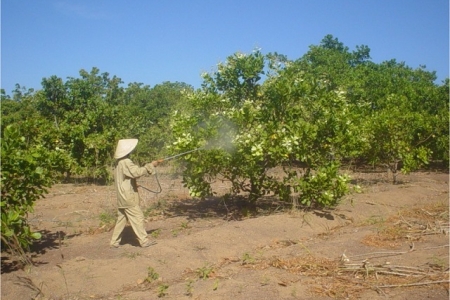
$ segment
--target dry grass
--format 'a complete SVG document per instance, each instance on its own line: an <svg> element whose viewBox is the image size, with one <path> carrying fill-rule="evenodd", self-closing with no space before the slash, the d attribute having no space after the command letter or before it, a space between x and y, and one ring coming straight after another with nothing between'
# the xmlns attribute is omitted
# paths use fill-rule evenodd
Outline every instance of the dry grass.
<svg viewBox="0 0 450 300"><path fill-rule="evenodd" d="M439 285L448 290L449 286L448 275L448 270L431 268L424 268L409 266L392 265L388 263L378 264L373 264L367 259L357 263L352 263L344 256L339 259L331 259L309 255L286 258L275 257L259 260L250 265L243 265L243 267L260 270L271 268L276 268L294 274L311 279L310 290L311 294L326 296L334 298L352 298L357 297L363 292L369 289L383 293L382 290L387 288L428 285Z"/></svg>
<svg viewBox="0 0 450 300"><path fill-rule="evenodd" d="M448 234L449 230L449 208L448 203L439 203L437 204L431 204L400 210L397 214L378 224L377 233L365 237L362 241L363 244L370 246L381 248L389 248L394 249L399 247L405 241L410 242L421 241L426 235L444 234Z"/></svg>
<svg viewBox="0 0 450 300"><path fill-rule="evenodd" d="M369 289L384 295L386 289L399 287L408 288L415 288L435 286L449 290L449 276L448 259L435 264L432 260L425 266L413 266L394 264L378 258L404 255L416 251L428 251L433 258L431 248L415 249L414 242L425 240L426 236L438 234L448 234L449 215L447 202L437 204L427 204L402 210L395 215L387 219L364 225L377 227L377 233L366 236L361 242L367 245L385 249L397 248L405 242L409 242L411 246L410 251L378 252L368 253L347 258L344 253L339 259L331 259L315 256L307 248L304 254L293 257L276 257L256 259L250 264L242 264L243 267L255 270L262 270L273 268L285 271L297 277L297 281L305 278L309 280L310 292L314 295L340 299L357 298ZM272 243L268 248L272 249L288 247L297 244L301 245L301 241L284 240ZM448 244L434 248L449 248Z"/></svg>

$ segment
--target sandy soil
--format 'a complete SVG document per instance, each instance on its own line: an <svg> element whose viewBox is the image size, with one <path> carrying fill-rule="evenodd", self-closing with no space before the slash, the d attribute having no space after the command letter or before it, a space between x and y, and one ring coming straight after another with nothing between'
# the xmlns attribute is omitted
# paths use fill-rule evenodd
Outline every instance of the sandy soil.
<svg viewBox="0 0 450 300"><path fill-rule="evenodd" d="M142 206L147 218L146 228L150 238L159 242L150 248L140 248L130 227L126 228L121 248L113 250L108 247L115 219L115 202L112 187L72 183L54 186L46 198L39 200L29 218L33 228L43 233L43 239L34 245L32 251L33 267L23 268L11 257L2 252L1 299L200 299L449 299L449 213L448 209L449 193L448 174L440 172L419 172L399 177L401 184L393 185L387 181L385 173L353 173L354 182L362 186L362 193L349 195L335 210L292 210L289 206L272 199L264 199L257 203L256 211L238 199L224 201L219 198L213 198L202 201L190 198L179 177L169 170L160 169L160 179L163 191L155 194L142 190ZM219 195L225 193L228 187L225 183L217 182L214 189ZM157 189L156 180L152 177L140 181L147 187Z"/></svg>

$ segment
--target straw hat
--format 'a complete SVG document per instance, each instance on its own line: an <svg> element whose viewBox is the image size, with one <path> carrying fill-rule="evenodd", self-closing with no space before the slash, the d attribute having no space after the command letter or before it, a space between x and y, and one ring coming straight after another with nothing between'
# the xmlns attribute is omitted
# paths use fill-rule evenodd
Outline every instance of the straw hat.
<svg viewBox="0 0 450 300"><path fill-rule="evenodd" d="M114 156L115 159L118 159L123 157L127 155L132 152L138 143L138 139L121 139L120 141L119 139L117 146Z"/></svg>

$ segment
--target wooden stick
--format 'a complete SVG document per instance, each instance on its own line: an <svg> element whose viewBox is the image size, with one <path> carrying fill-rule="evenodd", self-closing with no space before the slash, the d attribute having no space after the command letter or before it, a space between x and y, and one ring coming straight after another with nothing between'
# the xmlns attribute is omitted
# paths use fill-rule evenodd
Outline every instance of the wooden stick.
<svg viewBox="0 0 450 300"><path fill-rule="evenodd" d="M450 245L441 245L443 246L430 247L422 248L422 250L435 249L449 247Z"/></svg>
<svg viewBox="0 0 450 300"><path fill-rule="evenodd" d="M405 284L394 285L390 285L376 286L376 288L385 288L398 287L415 286L425 285L432 284L449 283L450 283L450 280L444 280L440 281L435 281L419 283Z"/></svg>
<svg viewBox="0 0 450 300"><path fill-rule="evenodd" d="M389 256L405 254L411 252L409 251L404 251L402 252L375 252L363 254L357 255L349 256L349 258L352 258L364 256L378 255Z"/></svg>
<svg viewBox="0 0 450 300"><path fill-rule="evenodd" d="M392 272L388 271L378 270L377 273L391 275L403 276L407 277L412 275L410 274L405 274L397 272Z"/></svg>

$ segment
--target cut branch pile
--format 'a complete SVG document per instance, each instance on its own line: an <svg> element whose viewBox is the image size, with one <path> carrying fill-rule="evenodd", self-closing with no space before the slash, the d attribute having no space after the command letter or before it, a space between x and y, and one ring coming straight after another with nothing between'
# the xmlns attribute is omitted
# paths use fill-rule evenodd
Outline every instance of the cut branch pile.
<svg viewBox="0 0 450 300"><path fill-rule="evenodd" d="M362 241L365 245L386 248L384 247L396 248L400 246L402 241L406 240L410 242L423 240L426 236L435 235L442 235L448 237L449 231L449 220L448 205L433 205L411 208L406 209L398 212L398 214L388 219L385 224L380 224L376 234L372 234L365 237Z"/></svg>
<svg viewBox="0 0 450 300"><path fill-rule="evenodd" d="M406 254L416 250L412 247L409 251L397 252L377 252L358 255L349 258L344 254L338 259L329 259L320 257L316 257L310 254L297 257L284 259L277 257L258 260L251 264L243 265L247 268L258 269L266 269L272 267L283 270L301 276L293 281L298 281L304 276L314 279L315 284L311 285L310 289L312 293L325 295L335 298L348 297L349 295L357 296L365 290L369 289L374 290L380 293L384 293L382 289L398 287L406 287L432 285L441 285L448 290L449 288L449 272L448 265L436 265L430 264L423 267L399 265L386 261L382 263L371 263L379 258ZM360 259L357 261L350 261L350 258L355 258ZM444 245L439 248L449 247L449 245ZM419 250L428 250L424 248Z"/></svg>

